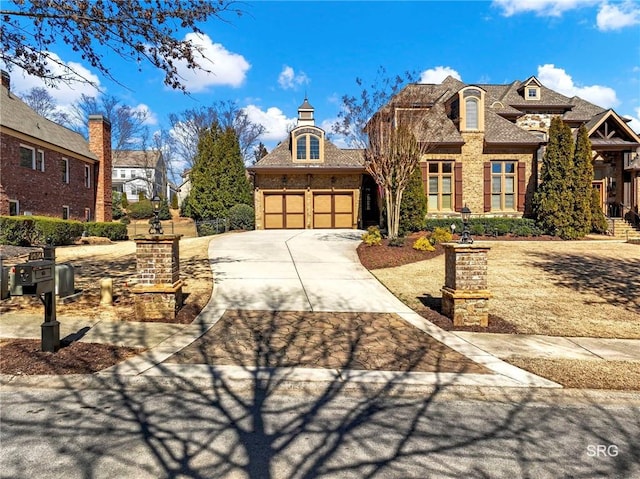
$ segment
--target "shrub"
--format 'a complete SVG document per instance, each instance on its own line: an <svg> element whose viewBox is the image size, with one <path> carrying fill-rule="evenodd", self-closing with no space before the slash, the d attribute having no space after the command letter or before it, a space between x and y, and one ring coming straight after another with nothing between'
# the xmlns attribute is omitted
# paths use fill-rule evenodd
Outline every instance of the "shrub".
<svg viewBox="0 0 640 479"><path fill-rule="evenodd" d="M122 201L123 193L112 191L112 216L114 219L118 219L122 217L124 213Z"/></svg>
<svg viewBox="0 0 640 479"><path fill-rule="evenodd" d="M126 224L122 223L100 222L90 222L85 224L86 230L89 235L92 236L104 237L115 241L127 239L127 231Z"/></svg>
<svg viewBox="0 0 640 479"><path fill-rule="evenodd" d="M485 235L485 226L483 223L475 222L471 223L470 221L469 227L469 231L471 235L473 235L480 236Z"/></svg>
<svg viewBox="0 0 640 479"><path fill-rule="evenodd" d="M175 209L174 210L179 208L178 197L176 194L174 194L171 199L171 209Z"/></svg>
<svg viewBox="0 0 640 479"><path fill-rule="evenodd" d="M382 241L382 236L380 231L377 226L371 226L367 229L367 233L363 234L362 237L363 242L369 246L380 245Z"/></svg>
<svg viewBox="0 0 640 479"><path fill-rule="evenodd" d="M430 242L429 238L425 237L420 237L412 245L413 249L421 251L435 251L435 247Z"/></svg>
<svg viewBox="0 0 640 479"><path fill-rule="evenodd" d="M32 217L24 216L19 217L15 216L2 216L0 219L0 244L19 246L28 246L32 244L32 239L35 235L35 222Z"/></svg>
<svg viewBox="0 0 640 479"><path fill-rule="evenodd" d="M35 235L32 239L33 244L46 244L50 242L55 245L68 245L73 243L75 239L81 236L85 228L85 224L79 221L56 219L58 218L38 217L34 217L35 221Z"/></svg>
<svg viewBox="0 0 640 479"><path fill-rule="evenodd" d="M229 209L229 228L232 230L254 230L255 215L254 208L245 204L237 204Z"/></svg>
<svg viewBox="0 0 640 479"><path fill-rule="evenodd" d="M120 219L120 223L126 225L130 224L131 220L126 216L125 216Z"/></svg>
<svg viewBox="0 0 640 479"><path fill-rule="evenodd" d="M126 210L129 206L129 202L126 193L122 193L121 198L121 205L124 210Z"/></svg>
<svg viewBox="0 0 640 479"><path fill-rule="evenodd" d="M426 196L424 190L420 165L415 167L403 194L400 206L400 210L399 229L402 233L420 231L424 225L424 221L427 210Z"/></svg>
<svg viewBox="0 0 640 479"><path fill-rule="evenodd" d="M129 214L130 218L138 219L142 219L151 218L153 215L153 207L150 200L143 199L135 203L130 204L129 209Z"/></svg>
<svg viewBox="0 0 640 479"><path fill-rule="evenodd" d="M388 245L392 247L403 247L405 243L405 238L403 237L398 236L398 237L390 239Z"/></svg>
<svg viewBox="0 0 640 479"><path fill-rule="evenodd" d="M442 243L451 241L453 237L451 233L448 229L441 227L437 227L432 233L430 239L431 243L434 244Z"/></svg>

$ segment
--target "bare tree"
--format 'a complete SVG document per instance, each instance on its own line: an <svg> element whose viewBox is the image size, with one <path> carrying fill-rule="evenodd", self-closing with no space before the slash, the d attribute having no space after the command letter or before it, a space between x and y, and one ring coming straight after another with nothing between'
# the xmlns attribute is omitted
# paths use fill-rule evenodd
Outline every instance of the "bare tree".
<svg viewBox="0 0 640 479"><path fill-rule="evenodd" d="M223 129L229 127L234 130L239 141L241 153L246 164L251 161L254 147L265 130L265 126L251 122L246 111L238 106L236 102L230 101L218 101L211 106L194 109L189 109L177 114L173 114L169 116L175 142L176 155L182 158L186 168L191 168L198 151L198 143L202 134L215 124L219 125Z"/></svg>
<svg viewBox="0 0 640 479"><path fill-rule="evenodd" d="M405 104L394 101L394 97L398 94L405 83L413 80L414 74L407 72L404 76L388 77L384 68L379 68L378 77L369 88L364 88L358 96L342 96L343 108L339 115L340 120L333 127L334 133L344 136L353 146L363 150L366 171L370 174L382 190L386 209L388 235L390 239L397 238L399 231L400 207L402 196L412 174L423 156L429 149L431 143L425 140L424 131L432 129L437 125L429 125L428 108L418 107L411 103ZM357 86L362 87L364 82L360 79L356 79Z"/></svg>
<svg viewBox="0 0 640 479"><path fill-rule="evenodd" d="M141 110L122 103L117 97L109 95L97 97L82 95L80 100L72 105L72 119L75 130L88 137L87 124L87 117L92 114L102 114L111 122L112 148L114 153L120 150L135 149L143 149L148 140L149 135L148 128L146 124L149 114L147 110Z"/></svg>
<svg viewBox="0 0 640 479"><path fill-rule="evenodd" d="M48 91L47 89L40 87L34 87L22 96L22 100L37 113L42 116L63 126L70 126L70 119L67 113L60 111L54 99Z"/></svg>
<svg viewBox="0 0 640 479"><path fill-rule="evenodd" d="M113 54L130 61L141 71L143 64L150 64L164 72L166 85L187 92L181 80L177 67L180 62L184 62L188 68L209 71L197 62L202 51L190 41L177 39L178 32L189 31L203 33L197 26L213 18L224 21L226 16L241 15L242 11L235 7L236 2L229 0L215 0L194 2L190 0L131 0L125 1L93 0L33 0L1 4L0 9L0 58L9 68L18 67L30 74L41 78L48 84L81 82L96 85L93 81L63 62L49 50L61 41L71 46L89 64L110 79L120 84L117 75L113 75L106 61Z"/></svg>

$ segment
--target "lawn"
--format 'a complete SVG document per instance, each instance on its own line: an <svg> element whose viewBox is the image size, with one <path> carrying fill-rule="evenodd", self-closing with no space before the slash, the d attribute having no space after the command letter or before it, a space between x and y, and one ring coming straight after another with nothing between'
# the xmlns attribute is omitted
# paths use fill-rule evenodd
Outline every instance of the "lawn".
<svg viewBox="0 0 640 479"><path fill-rule="evenodd" d="M490 302L490 326L488 331L563 336L577 336L640 339L640 246L620 242L583 240L585 241L486 241L475 243L490 246L488 257L488 285L493 296ZM373 269L372 273L398 297L414 310L433 320L435 311L440 326L447 326L439 314L442 287L444 283L444 255L425 260L390 268Z"/></svg>

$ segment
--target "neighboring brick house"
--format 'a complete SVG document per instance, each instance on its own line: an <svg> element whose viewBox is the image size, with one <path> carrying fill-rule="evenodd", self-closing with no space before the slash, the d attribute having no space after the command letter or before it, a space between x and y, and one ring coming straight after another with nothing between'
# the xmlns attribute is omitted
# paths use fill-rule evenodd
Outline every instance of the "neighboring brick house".
<svg viewBox="0 0 640 479"><path fill-rule="evenodd" d="M89 142L80 135L39 115L10 91L10 76L2 71L2 85L0 91L0 215L37 215L85 221L112 221L111 178L111 124L101 115L90 115L89 120Z"/></svg>
<svg viewBox="0 0 640 479"><path fill-rule="evenodd" d="M112 184L113 190L126 194L128 202L137 202L141 194L150 199L156 194L169 200L169 191L167 185L167 173L162 153L158 151L130 150L115 150L113 154L113 163Z"/></svg>
<svg viewBox="0 0 640 479"><path fill-rule="evenodd" d="M289 136L248 170L253 179L256 222L256 229L358 228L364 218L377 225L378 216L375 185L369 176L365 174L361 152L357 150L344 150L337 147L325 138L325 132L315 125L313 108L306 99L299 108L297 126L290 132ZM362 204L370 208L362 212ZM363 192L366 198L362 200Z"/></svg>
<svg viewBox="0 0 640 479"><path fill-rule="evenodd" d="M521 216L531 213L533 195L538 185L542 158L552 116L559 116L576 132L580 124L585 124L592 144L594 165L594 185L601 193L602 207L606 215L618 217L631 210L637 211L640 195L640 138L615 111L601 108L578 97L569 98L542 85L535 77L505 85L465 84L449 76L440 84L411 84L398 93L379 113L400 124L409 115L423 119L439 127L415 132L418 140L430 143L430 149L422 158L421 165L429 216L456 216L465 203L475 213L492 216Z"/></svg>

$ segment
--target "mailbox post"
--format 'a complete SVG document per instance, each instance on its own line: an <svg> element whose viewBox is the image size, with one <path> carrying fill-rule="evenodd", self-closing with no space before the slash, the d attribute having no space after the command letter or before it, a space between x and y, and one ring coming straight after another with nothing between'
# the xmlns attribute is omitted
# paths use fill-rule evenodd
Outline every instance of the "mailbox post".
<svg viewBox="0 0 640 479"><path fill-rule="evenodd" d="M41 350L47 352L56 352L60 346L60 325L56 318L55 285L55 246L48 245L43 248L43 252L39 252L30 256L29 261L15 265L11 269L9 281L10 295L16 295L37 296L44 305L44 321L41 326Z"/></svg>

